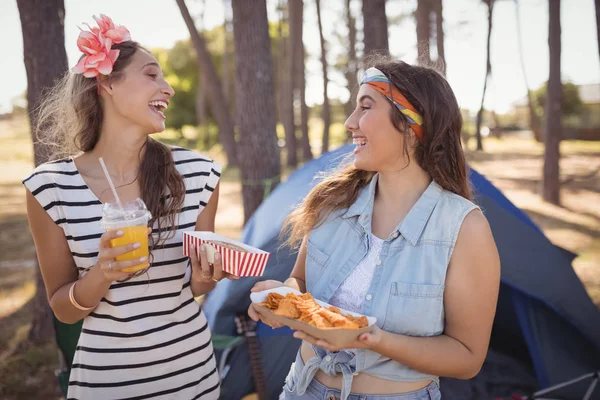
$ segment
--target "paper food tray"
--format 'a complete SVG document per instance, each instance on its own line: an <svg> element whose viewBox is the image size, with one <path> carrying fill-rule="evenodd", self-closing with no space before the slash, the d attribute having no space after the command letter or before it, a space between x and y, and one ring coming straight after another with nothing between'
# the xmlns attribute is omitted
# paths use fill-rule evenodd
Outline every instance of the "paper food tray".
<svg viewBox="0 0 600 400"><path fill-rule="evenodd" d="M376 318L367 316L368 326L360 329L319 328L313 325L283 316L277 315L265 307L257 305L264 302L268 294L274 292L284 296L291 292L301 296L302 293L294 289L284 286L276 288L267 290L261 292L251 293L250 296L256 310L266 321L279 323L287 326L294 330L302 331L312 336L326 341L336 346L342 346L355 340L364 332L370 331L376 322ZM363 315L341 309L339 310L344 314L349 314L353 316L361 316ZM315 299L316 303L323 307L329 307L332 306L319 300Z"/></svg>
<svg viewBox="0 0 600 400"><path fill-rule="evenodd" d="M270 253L264 251L245 244L214 233L215 232L194 231L190 232L184 232L183 242L184 252L186 256L190 256L190 250L195 247L198 252L201 245L206 244L211 245L221 256L223 270L228 273L241 277L257 277L262 275L270 257ZM228 243L243 248L246 252L239 251L213 243L220 242ZM199 258L199 253L196 254Z"/></svg>

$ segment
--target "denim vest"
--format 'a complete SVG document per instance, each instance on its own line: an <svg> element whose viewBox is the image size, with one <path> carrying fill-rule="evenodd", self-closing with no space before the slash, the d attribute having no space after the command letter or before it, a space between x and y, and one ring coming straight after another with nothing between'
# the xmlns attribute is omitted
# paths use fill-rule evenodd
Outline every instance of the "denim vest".
<svg viewBox="0 0 600 400"><path fill-rule="evenodd" d="M442 334L445 324L443 297L446 272L462 222L467 214L478 207L468 200L442 188L433 180L403 220L384 242L371 284L362 306L362 314L376 317L378 326L384 331L411 336L434 336ZM374 176L370 184L361 190L356 201L348 208L334 213L310 232L307 245L306 274L306 290L321 301L328 302L340 285L367 254L371 231L373 207L378 175ZM343 399L349 394L353 375L360 372L391 381L408 382L429 379L439 383L439 377L420 372L382 355L366 349L358 349L356 355L349 358L346 352L330 353L323 349L314 347L316 356L307 362L302 371L296 371L296 392L303 393L319 368L331 375L342 373L344 378Z"/></svg>

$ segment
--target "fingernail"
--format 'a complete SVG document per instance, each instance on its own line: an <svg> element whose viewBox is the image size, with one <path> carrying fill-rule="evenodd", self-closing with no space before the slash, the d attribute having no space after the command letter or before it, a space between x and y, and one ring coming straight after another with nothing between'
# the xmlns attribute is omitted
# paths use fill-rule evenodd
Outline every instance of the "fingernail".
<svg viewBox="0 0 600 400"><path fill-rule="evenodd" d="M221 257L220 253L216 252L215 252L214 256L215 260L219 260Z"/></svg>
<svg viewBox="0 0 600 400"><path fill-rule="evenodd" d="M204 253L205 251L205 245L201 245L200 247L200 251Z"/></svg>
<svg viewBox="0 0 600 400"><path fill-rule="evenodd" d="M125 233L121 230L118 230L116 233L117 236L120 236L124 234Z"/></svg>
<svg viewBox="0 0 600 400"><path fill-rule="evenodd" d="M141 244L139 242L135 242L137 243L134 243L132 247L135 249L140 248L141 246Z"/></svg>
<svg viewBox="0 0 600 400"><path fill-rule="evenodd" d="M145 262L147 259L147 257L145 256L143 256L139 258L140 262Z"/></svg>

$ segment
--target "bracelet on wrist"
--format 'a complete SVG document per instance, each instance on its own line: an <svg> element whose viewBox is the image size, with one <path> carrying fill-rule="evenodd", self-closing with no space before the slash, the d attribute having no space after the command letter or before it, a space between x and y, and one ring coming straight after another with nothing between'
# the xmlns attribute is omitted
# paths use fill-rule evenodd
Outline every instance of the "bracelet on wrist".
<svg viewBox="0 0 600 400"><path fill-rule="evenodd" d="M69 290L69 298L72 305L76 308L82 311L89 311L94 309L98 305L91 307L85 307L81 305L75 300L74 293L74 288L78 281L75 281L71 286Z"/></svg>

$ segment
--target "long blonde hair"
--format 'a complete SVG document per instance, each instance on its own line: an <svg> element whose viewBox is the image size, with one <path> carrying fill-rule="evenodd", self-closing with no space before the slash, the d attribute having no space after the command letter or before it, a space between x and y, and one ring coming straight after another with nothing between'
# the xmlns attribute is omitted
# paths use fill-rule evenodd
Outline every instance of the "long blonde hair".
<svg viewBox="0 0 600 400"><path fill-rule="evenodd" d="M342 162L342 166L331 173L323 174L320 181L286 219L280 236L287 238L284 245L288 245L292 248L298 248L304 237L316 226L327 218L331 213L341 209L348 208L355 202L361 189L370 183L376 173L358 169L352 164L352 160L349 158Z"/></svg>

